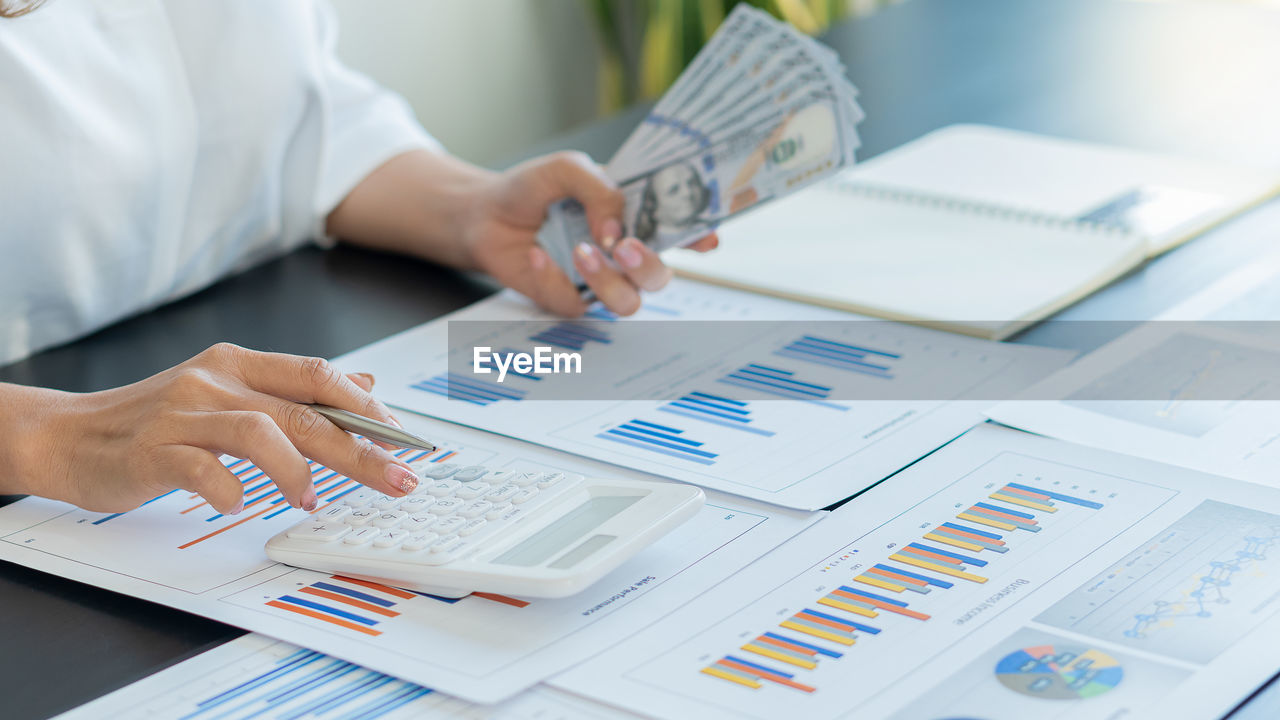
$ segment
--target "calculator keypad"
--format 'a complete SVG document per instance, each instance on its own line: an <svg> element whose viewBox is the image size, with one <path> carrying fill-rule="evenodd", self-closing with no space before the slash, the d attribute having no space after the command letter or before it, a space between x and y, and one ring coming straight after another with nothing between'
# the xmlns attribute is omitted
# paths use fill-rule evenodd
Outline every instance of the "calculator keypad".
<svg viewBox="0 0 1280 720"><path fill-rule="evenodd" d="M407 497L397 498L361 488L324 507L286 532L290 539L318 543L337 543L332 550L340 555L345 547L357 556L399 558L424 564L443 564L456 556L457 552L500 531L542 503L531 501L551 499L583 479L581 475L559 472L533 472L489 469L482 466L462 466L450 463L426 463L413 467L424 480L417 490Z"/></svg>

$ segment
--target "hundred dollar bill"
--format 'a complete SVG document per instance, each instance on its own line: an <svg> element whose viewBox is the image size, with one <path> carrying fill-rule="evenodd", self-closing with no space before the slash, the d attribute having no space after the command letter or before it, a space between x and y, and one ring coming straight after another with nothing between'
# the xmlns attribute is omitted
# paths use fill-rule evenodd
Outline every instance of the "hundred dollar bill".
<svg viewBox="0 0 1280 720"><path fill-rule="evenodd" d="M838 98L833 95L822 97L809 96L776 117L776 122L752 126L691 154L673 158L642 175L624 180L620 185L625 198L624 230L656 251L689 244L714 230L720 222L757 204L794 191L846 165L846 140L842 135L850 130L842 124ZM540 239L550 255L562 268L572 268L572 250L580 242L594 242L581 205L569 200L553 207Z"/></svg>
<svg viewBox="0 0 1280 720"><path fill-rule="evenodd" d="M763 12L740 3L608 164L605 172L618 183L625 197L624 230L658 251L692 242L716 228L723 221L751 207L796 190L853 163L859 143L855 125L864 117L836 53ZM582 208L570 200L551 207L538 241L575 282L581 282L573 266L573 250L581 243L594 242Z"/></svg>

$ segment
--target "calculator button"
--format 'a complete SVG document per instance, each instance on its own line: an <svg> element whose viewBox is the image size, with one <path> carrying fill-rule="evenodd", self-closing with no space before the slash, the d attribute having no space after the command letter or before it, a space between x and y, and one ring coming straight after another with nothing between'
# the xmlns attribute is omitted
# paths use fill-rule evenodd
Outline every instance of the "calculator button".
<svg viewBox="0 0 1280 720"><path fill-rule="evenodd" d="M424 549L432 543L439 537L436 533L427 531L408 534L401 544L401 549L407 551L416 551Z"/></svg>
<svg viewBox="0 0 1280 720"><path fill-rule="evenodd" d="M457 535L451 534L439 538L430 545L430 552L435 553L441 553L448 552L458 547L462 541Z"/></svg>
<svg viewBox="0 0 1280 720"><path fill-rule="evenodd" d="M453 496L463 499L474 499L487 492L493 487L486 482L475 482L464 485L455 492Z"/></svg>
<svg viewBox="0 0 1280 720"><path fill-rule="evenodd" d="M338 505L334 504L326 507L313 514L313 519L320 522L334 521L339 520L352 510L350 507L343 505Z"/></svg>
<svg viewBox="0 0 1280 720"><path fill-rule="evenodd" d="M355 526L362 526L368 523L380 513L376 510L369 508L358 508L347 514L344 520L348 525Z"/></svg>
<svg viewBox="0 0 1280 720"><path fill-rule="evenodd" d="M373 546L380 548L388 548L397 546L411 533L402 529L393 529L391 530L386 530L373 540Z"/></svg>
<svg viewBox="0 0 1280 720"><path fill-rule="evenodd" d="M361 489L348 494L343 499L343 503L350 507L359 507L364 505L378 496L380 494L371 490L365 489Z"/></svg>
<svg viewBox="0 0 1280 720"><path fill-rule="evenodd" d="M485 518L492 520L500 518L508 512L514 507L512 503L508 502L505 502L493 505L485 514Z"/></svg>
<svg viewBox="0 0 1280 720"><path fill-rule="evenodd" d="M325 542L335 540L344 536L352 529L348 526L340 523L329 523L309 521L298 525L288 531L288 537L292 539L299 539Z"/></svg>
<svg viewBox="0 0 1280 720"><path fill-rule="evenodd" d="M373 508L380 510L390 510L394 509L406 499L402 497L394 497L387 495L380 495L371 504Z"/></svg>
<svg viewBox="0 0 1280 720"><path fill-rule="evenodd" d="M533 484L537 482L541 474L539 473L524 472L514 474L509 480L510 483L522 488Z"/></svg>
<svg viewBox="0 0 1280 720"><path fill-rule="evenodd" d="M398 509L408 513L411 515L424 511L429 507L436 502L435 498L428 495L426 496L411 497L402 502Z"/></svg>
<svg viewBox="0 0 1280 720"><path fill-rule="evenodd" d="M566 474L562 472L550 472L542 474L538 479L537 486L541 489L545 489L566 479Z"/></svg>
<svg viewBox="0 0 1280 720"><path fill-rule="evenodd" d="M460 469L457 473L452 476L452 479L463 483L470 482L480 479L488 473L488 469L481 466L468 466Z"/></svg>
<svg viewBox="0 0 1280 720"><path fill-rule="evenodd" d="M380 514L370 523L377 528L391 528L397 525L404 519L408 517L408 513L401 511L388 511Z"/></svg>
<svg viewBox="0 0 1280 720"><path fill-rule="evenodd" d="M534 498L539 492L534 488L526 488L521 490L511 497L511 502L518 505L526 502Z"/></svg>
<svg viewBox="0 0 1280 720"><path fill-rule="evenodd" d="M352 545L359 545L367 543L382 533L382 531L376 528L366 526L356 529L345 536L343 542Z"/></svg>
<svg viewBox="0 0 1280 720"><path fill-rule="evenodd" d="M432 525L437 521L437 517L428 513L422 513L422 514L410 516L401 523L401 527L412 532L418 532L424 530Z"/></svg>
<svg viewBox="0 0 1280 720"><path fill-rule="evenodd" d="M506 484L492 490L485 495L485 499L492 502L505 502L515 495L520 489L513 484Z"/></svg>
<svg viewBox="0 0 1280 720"><path fill-rule="evenodd" d="M488 521L483 518L477 517L468 522L461 528L457 531L459 536L465 537L474 534L486 525Z"/></svg>
<svg viewBox="0 0 1280 720"><path fill-rule="evenodd" d="M477 518L485 513L493 507L492 503L482 500L477 500L467 504L458 511L458 515L468 519Z"/></svg>
<svg viewBox="0 0 1280 720"><path fill-rule="evenodd" d="M440 535L448 535L454 533L461 527L466 524L466 520L457 516L453 516L440 520L431 530Z"/></svg>
<svg viewBox="0 0 1280 720"><path fill-rule="evenodd" d="M461 486L460 482L453 480L442 480L432 484L428 491L432 496L443 497L451 494Z"/></svg>
<svg viewBox="0 0 1280 720"><path fill-rule="evenodd" d="M429 508L428 512L435 515L450 515L459 509L464 503L464 501L456 498L442 498Z"/></svg>
<svg viewBox="0 0 1280 720"><path fill-rule="evenodd" d="M421 478L436 480L443 479L457 472L460 468L459 464L451 463L424 463L420 465L411 465Z"/></svg>

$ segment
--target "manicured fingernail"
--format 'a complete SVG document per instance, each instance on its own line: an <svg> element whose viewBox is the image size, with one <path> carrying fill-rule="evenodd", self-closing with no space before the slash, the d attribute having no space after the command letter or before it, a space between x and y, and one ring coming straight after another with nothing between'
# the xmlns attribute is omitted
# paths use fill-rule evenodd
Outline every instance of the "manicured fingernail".
<svg viewBox="0 0 1280 720"><path fill-rule="evenodd" d="M613 246L622 235L622 227L620 221L614 218L606 219L602 224L601 231L602 235L601 244L606 250L611 250Z"/></svg>
<svg viewBox="0 0 1280 720"><path fill-rule="evenodd" d="M388 415L389 422L399 428L403 428L403 426L394 415Z"/></svg>
<svg viewBox="0 0 1280 720"><path fill-rule="evenodd" d="M375 383L375 379L373 375L368 373L361 372L359 373L355 373L353 374L359 377L366 381L371 388Z"/></svg>
<svg viewBox="0 0 1280 720"><path fill-rule="evenodd" d="M531 268L535 271L542 271L547 265L548 261L548 257L544 250L538 247L532 247L529 253L529 261Z"/></svg>
<svg viewBox="0 0 1280 720"><path fill-rule="evenodd" d="M407 495L415 490L419 483L419 478L411 471L398 465L388 465L386 476L388 483L393 487L398 489Z"/></svg>
<svg viewBox="0 0 1280 720"><path fill-rule="evenodd" d="M244 508L245 504L245 500L243 496L242 497L237 505L237 506L228 513L230 515L236 515L242 512Z"/></svg>
<svg viewBox="0 0 1280 720"><path fill-rule="evenodd" d="M614 253L614 256L623 267L631 269L639 267L644 261L638 246L638 241L631 240L621 244Z"/></svg>
<svg viewBox="0 0 1280 720"><path fill-rule="evenodd" d="M595 273L599 271L601 267L600 261L597 253L594 247L586 242L581 242L576 248L576 253L578 256L583 270L588 273Z"/></svg>

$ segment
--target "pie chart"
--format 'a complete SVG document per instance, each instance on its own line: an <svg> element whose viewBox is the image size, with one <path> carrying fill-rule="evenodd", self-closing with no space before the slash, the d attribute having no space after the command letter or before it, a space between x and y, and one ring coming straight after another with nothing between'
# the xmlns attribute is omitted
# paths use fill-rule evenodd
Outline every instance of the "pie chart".
<svg viewBox="0 0 1280 720"><path fill-rule="evenodd" d="M996 664L995 673L1000 683L1017 693L1036 698L1059 700L1087 699L1105 694L1115 688L1123 679L1123 668L1115 658L1097 649L1065 645L1041 645L1019 649L1007 655Z"/></svg>

